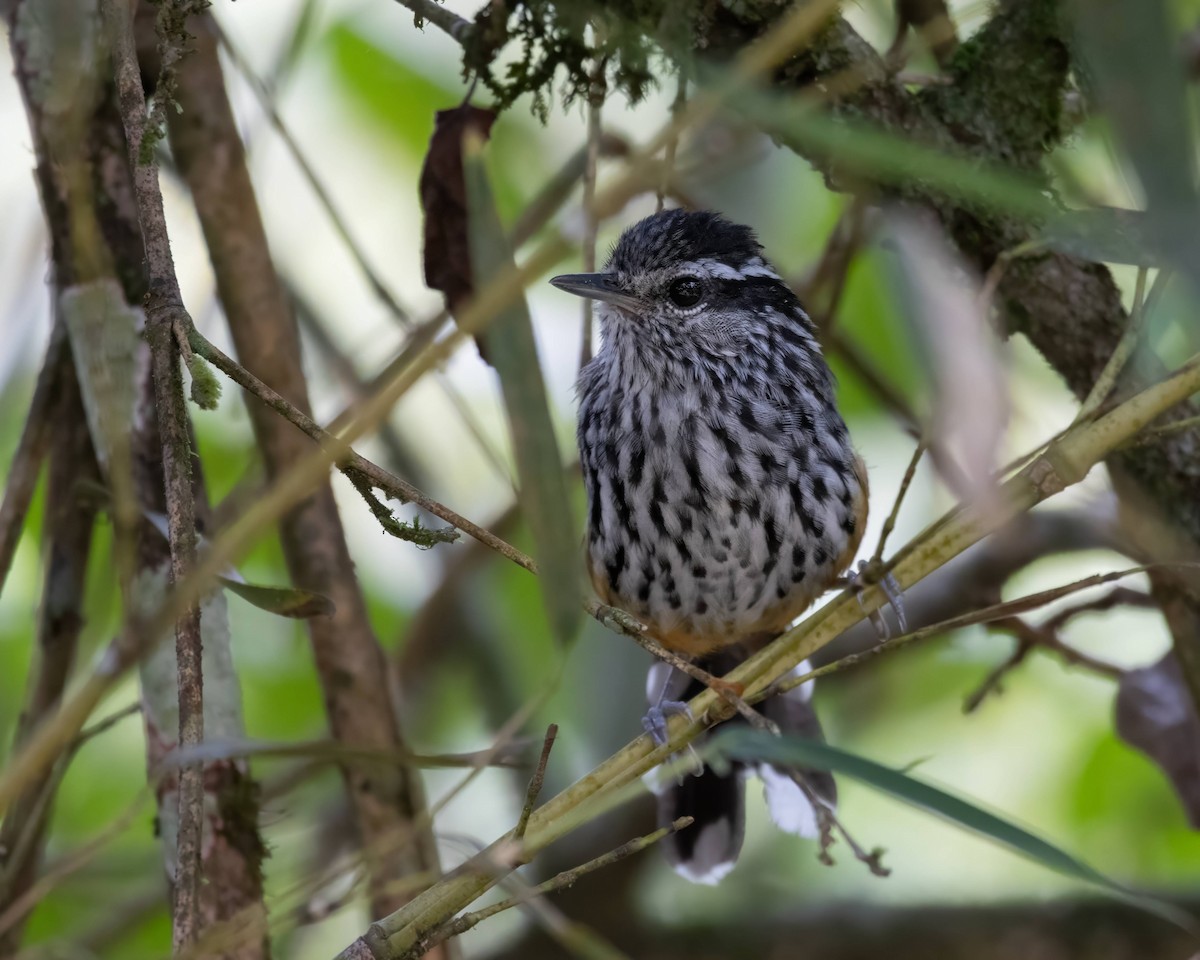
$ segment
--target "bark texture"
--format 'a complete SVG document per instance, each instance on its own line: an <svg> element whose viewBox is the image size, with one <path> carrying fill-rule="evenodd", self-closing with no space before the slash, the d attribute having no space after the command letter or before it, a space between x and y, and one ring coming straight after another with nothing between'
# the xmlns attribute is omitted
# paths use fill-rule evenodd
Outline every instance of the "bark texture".
<svg viewBox="0 0 1200 960"><path fill-rule="evenodd" d="M179 67L176 96L182 111L171 111L169 135L178 170L192 192L216 276L218 289L240 361L247 369L305 413L311 414L296 322L269 253L262 221L218 60L215 35L206 17L191 20L195 49ZM396 709L390 698L385 660L368 618L330 485L326 484L286 515L280 527L284 551L294 585L330 597L337 609L332 615L307 621L333 736L347 745L391 752L404 749ZM382 916L404 904L406 896L389 889L389 884L419 872L437 869L437 853L430 830L417 825L425 804L419 774L401 768L345 763L342 768L351 799L363 852L370 869L373 913ZM270 478L278 477L311 451L311 440L264 404L246 399L255 433ZM142 68L148 82L156 75L154 38L146 17L140 17Z"/></svg>
<svg viewBox="0 0 1200 960"><path fill-rule="evenodd" d="M26 105L37 163L36 177L50 238L54 285L58 290L87 281L115 279L129 304L140 304L148 289L144 249L121 115L106 61L91 62L95 78L55 74L46 53L58 42L44 31L61 28L66 36L97 38L101 27L78 6L57 8L47 17L23 16L24 2L6 5L15 71ZM50 548L39 631L41 661L31 680L27 727L54 710L68 677L75 641L82 626L82 588L93 519L100 501L80 484L100 479L66 344L66 369L60 380L55 447L51 450L47 519ZM253 782L243 770L228 771L215 764L206 770L205 791L220 821L202 856L203 883L198 890L201 927L256 911L262 915L261 859L264 853L258 831L256 794ZM165 511L162 453L151 402L141 418L151 434L136 463L136 481L143 509ZM156 530L142 530L140 562L144 567L169 564L168 544ZM35 876L40 847L36 841L11 893L15 899ZM38 829L20 802L12 807L4 823L19 832ZM263 942L222 955L248 960L266 956ZM20 941L16 927L0 945L0 955ZM81 86L57 90L58 100L47 102L56 85L73 81ZM55 769L56 776L70 761L69 749ZM90 48L75 58L93 56ZM62 19L81 16L82 23Z"/></svg>

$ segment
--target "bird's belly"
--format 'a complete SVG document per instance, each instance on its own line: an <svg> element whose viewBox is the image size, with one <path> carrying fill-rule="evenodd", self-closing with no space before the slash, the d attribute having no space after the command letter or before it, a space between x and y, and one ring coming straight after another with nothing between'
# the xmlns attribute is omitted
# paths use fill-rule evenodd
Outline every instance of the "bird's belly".
<svg viewBox="0 0 1200 960"><path fill-rule="evenodd" d="M666 647L695 657L759 633L780 631L830 586L851 559L861 534L862 491L854 469L806 473L784 462L775 476L765 475L744 486L705 484L706 496L689 489L690 481L681 467L676 475L664 464L648 490L625 496L626 509L610 523L593 529L589 537L589 567L599 595L642 620Z"/></svg>

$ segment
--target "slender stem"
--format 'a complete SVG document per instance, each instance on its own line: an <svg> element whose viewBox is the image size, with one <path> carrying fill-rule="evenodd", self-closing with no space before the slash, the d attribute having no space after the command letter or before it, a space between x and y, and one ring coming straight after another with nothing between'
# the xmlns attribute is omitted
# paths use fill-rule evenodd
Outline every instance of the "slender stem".
<svg viewBox="0 0 1200 960"><path fill-rule="evenodd" d="M1113 391L1120 376L1137 347L1144 323L1145 313L1145 295L1147 268L1139 266L1136 282L1133 307L1125 330L1111 356L1076 414L1076 420L1086 419L1100 407Z"/></svg>
<svg viewBox="0 0 1200 960"><path fill-rule="evenodd" d="M26 681L26 691L13 742L17 750L27 742L33 730L57 709L76 662L79 640L84 624L84 597L89 555L98 504L87 497L80 497L77 485L99 477L75 371L68 367L61 372L58 402L52 405L51 420L57 423L49 456L42 544L46 560L42 584L43 601L37 619L36 654ZM36 880L46 840L46 827L58 788L73 751L66 752L45 776L38 778L22 794L0 824L0 913L22 896ZM0 957L16 951L22 939L24 917L0 936Z"/></svg>
<svg viewBox="0 0 1200 960"><path fill-rule="evenodd" d="M1142 437L1143 441L1155 439L1200 427L1200 416L1192 416L1147 430Z"/></svg>
<svg viewBox="0 0 1200 960"><path fill-rule="evenodd" d="M571 887L585 875L612 865L646 849L670 834L689 827L695 821L689 815L676 819L670 826L661 828L649 834L630 840L616 848L575 867L563 871L518 895L497 902L483 909L466 914L447 925L445 938L462 934L487 919L507 910L527 904L533 899Z"/></svg>
<svg viewBox="0 0 1200 960"><path fill-rule="evenodd" d="M276 132L307 182L310 189L377 298L384 304L403 329L411 329L412 318L388 288L369 260L365 251L352 234L346 220L337 209L329 192L284 122L266 85L254 72L239 50L216 20L212 20L218 41L250 86Z"/></svg>
<svg viewBox="0 0 1200 960"><path fill-rule="evenodd" d="M427 21L433 24L460 43L465 43L472 30L472 24L433 0L397 0L400 4L413 12L417 21Z"/></svg>
<svg viewBox="0 0 1200 960"><path fill-rule="evenodd" d="M56 323L52 329L50 339L19 441L7 474L0 511L0 593L3 587L20 539L25 517L31 502L42 462L49 450L53 434L52 412L55 407L62 368L70 359L67 349L67 335L64 323Z"/></svg>
<svg viewBox="0 0 1200 960"><path fill-rule="evenodd" d="M844 657L797 677L790 677L776 686L776 690L783 692L821 677L859 664L880 654L893 652L909 644L971 625L1006 623L1016 619L1017 615L1037 609L1083 589L1101 585L1159 566L1166 567L1173 564L1154 564L1084 578L1069 584L1008 601L994 604L934 623L886 641L864 651ZM1114 604L1119 600L1109 594L1108 598L1064 610L1068 617L1090 609L1103 609L1105 603ZM1117 668L1107 668L1098 661L1076 660L1110 676ZM1055 628L1062 623L1053 618L1048 623ZM1196 566L1187 563L1174 566Z"/></svg>
<svg viewBox="0 0 1200 960"><path fill-rule="evenodd" d="M119 0L102 0L101 6L113 59L119 102L126 135L149 277L149 291L146 301L147 333L151 349L156 411L163 449L172 579L177 585L190 577L196 558L195 504L192 484L189 424L175 333L180 325L192 326L181 297L167 233L155 151L141 149L147 129L147 113L133 34L132 8ZM180 771L177 862L174 880L173 941L177 954L198 938L202 832L204 819L203 766L193 763ZM204 731L202 657L199 604L194 598L178 615L175 624L179 717L178 744L186 748L202 743ZM182 56L182 38L164 30L160 35L164 66ZM179 3L175 12L182 20L188 14L188 6Z"/></svg>
<svg viewBox="0 0 1200 960"><path fill-rule="evenodd" d="M528 570L535 570L532 559L505 541L425 494L418 488L351 450L347 450L338 462L338 468L353 481L355 473L367 478L371 484L389 497L408 503L414 503ZM323 428L313 419L210 342L193 327L189 333L189 340L194 351L244 389L267 405L323 447L338 445L339 439Z"/></svg>
<svg viewBox="0 0 1200 960"><path fill-rule="evenodd" d="M435 373L435 377L462 422L489 464L501 480L516 494L516 482L512 472L505 460L502 452L472 410L466 399L445 370L440 370Z"/></svg>
<svg viewBox="0 0 1200 960"><path fill-rule="evenodd" d="M34 884L0 914L0 936L17 923L36 906L64 879L78 872L96 857L106 846L131 827L137 817L141 815L149 794L143 791L132 804L96 836L65 856L42 874Z"/></svg>
<svg viewBox="0 0 1200 960"><path fill-rule="evenodd" d="M738 688L702 669L693 662L670 651L649 635L644 625L626 612L610 606L589 600L585 605L587 612L603 625L616 632L631 639L653 656L715 691L754 727L779 732L776 725L751 707L740 695ZM709 718L714 722L729 716L718 713Z"/></svg>
<svg viewBox="0 0 1200 960"><path fill-rule="evenodd" d="M896 498L882 528L876 550L872 559L872 563L877 564L881 562L887 541L895 526L901 506L913 479L918 465L927 447L926 441L922 439L918 441L902 479Z"/></svg>
<svg viewBox="0 0 1200 960"><path fill-rule="evenodd" d="M519 819L514 831L514 837L519 840L523 838L536 801L541 791L550 754L558 733L558 725L551 723L547 729L542 748L535 770L526 792L525 802Z"/></svg>
<svg viewBox="0 0 1200 960"><path fill-rule="evenodd" d="M675 173L676 156L679 143L679 136L677 135L668 140L665 146L661 175L656 193L656 212L661 212L664 208L666 198L670 192ZM679 68L676 93L671 106L671 114L673 118L679 115L687 101L688 82L682 68Z"/></svg>
<svg viewBox="0 0 1200 960"><path fill-rule="evenodd" d="M904 395L872 363L858 345L843 330L832 328L825 332L830 351L838 356L851 371L914 436L920 434L920 419Z"/></svg>
<svg viewBox="0 0 1200 960"><path fill-rule="evenodd" d="M607 59L601 58L596 63L592 73L588 99L587 130L587 140L583 181L584 233L582 243L582 264L585 274L597 270L596 247L599 219L594 209L597 170L602 135L601 115L606 93L605 74ZM579 365L581 370L591 360L592 352L594 313L594 302L589 298L582 298L582 333Z"/></svg>

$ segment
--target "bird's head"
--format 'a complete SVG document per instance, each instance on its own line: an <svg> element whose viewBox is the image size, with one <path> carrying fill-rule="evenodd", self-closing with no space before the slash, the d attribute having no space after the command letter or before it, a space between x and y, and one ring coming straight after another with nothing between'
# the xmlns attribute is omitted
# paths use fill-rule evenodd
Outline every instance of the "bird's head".
<svg viewBox="0 0 1200 960"><path fill-rule="evenodd" d="M652 215L629 227L618 241L602 273L562 275L550 281L556 288L603 303L599 316L605 337L629 333L638 344L674 353L690 349L725 355L738 350L755 327L762 328L770 311L791 322L800 305L765 258L752 230L708 211L667 210Z"/></svg>

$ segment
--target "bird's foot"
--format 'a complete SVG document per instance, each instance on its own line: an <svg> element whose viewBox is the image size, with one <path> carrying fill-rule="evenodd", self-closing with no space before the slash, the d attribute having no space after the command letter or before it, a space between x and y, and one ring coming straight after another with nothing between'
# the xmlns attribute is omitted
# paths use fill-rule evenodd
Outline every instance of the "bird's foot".
<svg viewBox="0 0 1200 960"><path fill-rule="evenodd" d="M901 634L907 633L908 629L903 598L903 592L899 583L891 572L880 572L877 565L870 561L860 561L855 572L845 579L846 585L854 591L860 607L864 607L862 595L866 588L872 585L878 585L887 598L889 605L895 613L897 624ZM881 642L886 642L892 635L890 627L880 611L876 609L867 614Z"/></svg>
<svg viewBox="0 0 1200 960"><path fill-rule="evenodd" d="M657 746L664 746L668 741L668 717L673 714L686 716L690 720L694 718L689 706L685 701L662 700L649 707L642 721L643 728ZM703 771L703 764L693 746L689 743L686 748L692 764L691 772L698 777ZM678 778L681 783L683 778L682 772Z"/></svg>
<svg viewBox="0 0 1200 960"><path fill-rule="evenodd" d="M694 718L688 705L685 701L661 700L657 704L650 706L642 720L643 730L649 734L657 746L665 745L669 739L668 732L667 719L669 715L686 715L690 720Z"/></svg>

